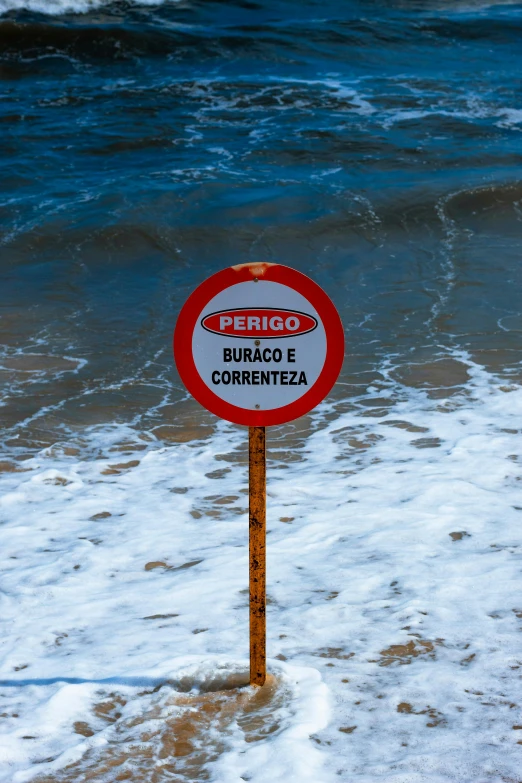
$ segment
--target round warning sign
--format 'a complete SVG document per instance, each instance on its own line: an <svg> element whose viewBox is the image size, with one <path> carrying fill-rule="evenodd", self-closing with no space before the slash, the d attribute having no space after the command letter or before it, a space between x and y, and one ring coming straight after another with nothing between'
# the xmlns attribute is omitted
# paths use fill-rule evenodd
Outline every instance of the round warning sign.
<svg viewBox="0 0 522 783"><path fill-rule="evenodd" d="M314 408L330 391L340 372L344 354L344 332L338 313L326 293L307 276L283 265L252 263L228 268L207 279L190 296L181 310L174 334L175 361L182 380L191 394L208 410L229 421L250 426L276 425L293 420Z"/></svg>

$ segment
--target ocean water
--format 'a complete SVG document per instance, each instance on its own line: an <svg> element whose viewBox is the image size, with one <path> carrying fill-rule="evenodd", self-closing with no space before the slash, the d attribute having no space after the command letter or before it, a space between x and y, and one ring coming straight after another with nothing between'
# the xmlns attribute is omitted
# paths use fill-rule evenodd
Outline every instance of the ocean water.
<svg viewBox="0 0 522 783"><path fill-rule="evenodd" d="M5 783L79 781L369 783L520 783L522 733L521 463L522 329L520 241L522 213L522 3L479 0L273 0L148 2L87 0L0 0L0 560L0 782ZM332 297L345 325L346 355L342 374L328 399L307 417L268 431L268 681L260 692L248 688L247 432L204 412L185 391L173 365L171 339L179 308L198 282L227 265L250 261L282 262L312 276Z"/></svg>

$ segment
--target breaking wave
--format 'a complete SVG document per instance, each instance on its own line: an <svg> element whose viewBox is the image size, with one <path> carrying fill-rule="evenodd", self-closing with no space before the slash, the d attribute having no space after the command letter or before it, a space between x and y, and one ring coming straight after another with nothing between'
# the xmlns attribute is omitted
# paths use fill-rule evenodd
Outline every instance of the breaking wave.
<svg viewBox="0 0 522 783"><path fill-rule="evenodd" d="M50 15L60 15L66 13L87 13L103 6L114 5L114 0L0 0L0 14L6 13L12 11L20 11L25 10ZM163 0L130 0L132 5L141 6L157 6L163 4ZM170 0L170 2L175 2L175 0Z"/></svg>

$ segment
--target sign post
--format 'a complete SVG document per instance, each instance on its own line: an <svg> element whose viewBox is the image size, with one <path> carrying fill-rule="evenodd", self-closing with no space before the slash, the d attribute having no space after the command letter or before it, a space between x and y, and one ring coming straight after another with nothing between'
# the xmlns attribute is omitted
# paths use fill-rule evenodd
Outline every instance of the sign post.
<svg viewBox="0 0 522 783"><path fill-rule="evenodd" d="M265 427L249 427L249 585L250 607L250 684L262 686L266 679L266 466Z"/></svg>
<svg viewBox="0 0 522 783"><path fill-rule="evenodd" d="M250 584L250 683L263 686L266 678L266 480L265 427L286 423L307 413L322 401L337 380L344 356L344 332L338 313L326 293L307 276L281 264L251 263L227 268L205 280L188 298L179 315L174 334L174 355L179 374L190 393L208 410L226 420L249 427L249 560Z"/></svg>

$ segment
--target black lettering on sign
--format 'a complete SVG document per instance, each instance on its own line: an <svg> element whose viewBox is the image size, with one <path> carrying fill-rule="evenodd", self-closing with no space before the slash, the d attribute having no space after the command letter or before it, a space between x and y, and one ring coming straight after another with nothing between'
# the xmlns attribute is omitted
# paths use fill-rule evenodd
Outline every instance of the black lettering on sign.
<svg viewBox="0 0 522 783"><path fill-rule="evenodd" d="M228 363L233 362L237 363L244 362L252 363L257 362L264 362L268 363L273 362L280 363L283 359L283 354L282 350L278 348L272 349L267 347L262 350L258 347L254 349L250 348L223 348L223 362ZM287 361L295 364L296 358L295 359L296 349L287 349Z"/></svg>
<svg viewBox="0 0 522 783"><path fill-rule="evenodd" d="M301 371L297 380L298 371L283 371L275 370L265 371L255 370L257 371L238 370L230 371L226 370L222 372L215 370L211 374L212 383L216 385L222 384L229 385L308 385L305 372Z"/></svg>

